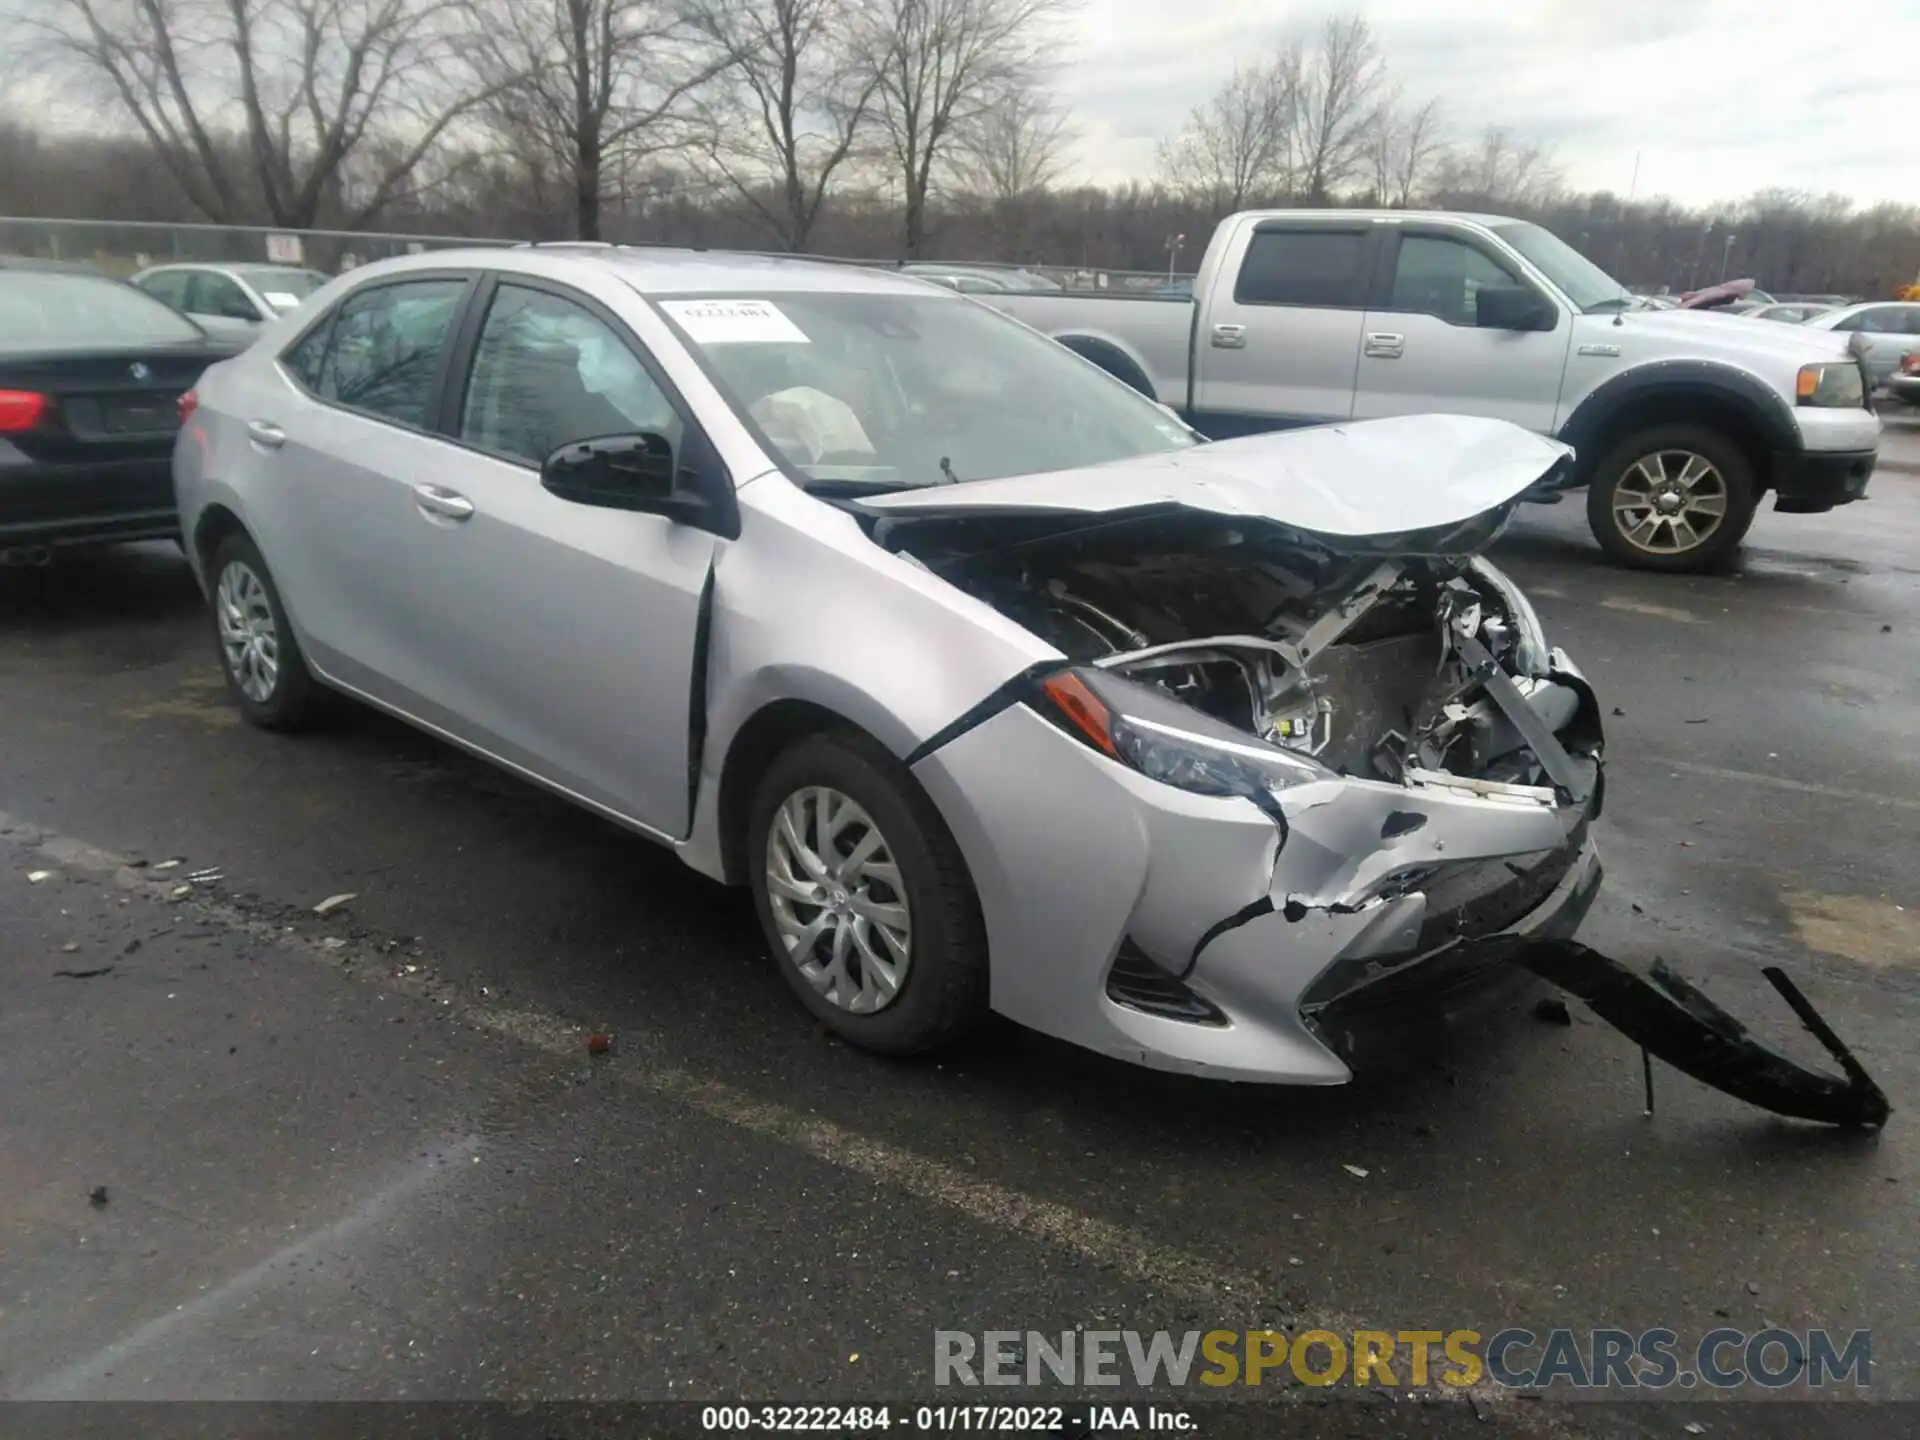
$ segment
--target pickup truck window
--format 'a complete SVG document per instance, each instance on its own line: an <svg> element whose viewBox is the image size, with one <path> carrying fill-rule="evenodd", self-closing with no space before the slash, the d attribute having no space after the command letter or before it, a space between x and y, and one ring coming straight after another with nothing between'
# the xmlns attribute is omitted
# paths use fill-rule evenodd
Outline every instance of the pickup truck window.
<svg viewBox="0 0 1920 1440"><path fill-rule="evenodd" d="M1495 225L1492 230L1539 270L1577 307L1587 313L1636 308L1636 298L1602 269L1547 230L1529 223L1518 222Z"/></svg>
<svg viewBox="0 0 1920 1440"><path fill-rule="evenodd" d="M1401 236L1389 306L1392 311L1430 314L1454 326L1473 327L1477 324L1477 292L1484 286L1510 286L1520 283L1519 279L1476 247L1454 238L1413 234Z"/></svg>
<svg viewBox="0 0 1920 1440"><path fill-rule="evenodd" d="M1321 308L1364 308L1366 300L1365 258L1368 252L1366 232L1316 229L1262 229L1252 235L1234 289L1234 302L1245 305L1270 305Z"/></svg>
<svg viewBox="0 0 1920 1440"><path fill-rule="evenodd" d="M977 303L938 293L760 292L754 296L661 298L656 307L709 369L737 415L758 433L791 477L812 489L859 493L1072 469L1181 449L1197 443L1193 433L1157 405L1058 344Z"/></svg>

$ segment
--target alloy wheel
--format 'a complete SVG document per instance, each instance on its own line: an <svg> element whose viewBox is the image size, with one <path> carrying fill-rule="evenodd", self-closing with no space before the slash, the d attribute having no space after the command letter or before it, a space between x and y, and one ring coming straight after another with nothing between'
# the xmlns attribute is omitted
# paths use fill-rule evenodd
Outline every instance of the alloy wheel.
<svg viewBox="0 0 1920 1440"><path fill-rule="evenodd" d="M223 568L216 587L215 606L220 640L229 672L243 696L259 705L270 700L278 683L280 651L277 627L264 583L249 565L236 559Z"/></svg>
<svg viewBox="0 0 1920 1440"><path fill-rule="evenodd" d="M794 791L775 812L766 846L765 876L769 906L788 958L813 988L832 1005L852 1013L869 1014L884 1009L896 999L906 979L912 956L911 917L907 897L891 847L870 814L848 795L826 786L811 786Z"/></svg>
<svg viewBox="0 0 1920 1440"><path fill-rule="evenodd" d="M1729 486L1720 471L1707 457L1688 450L1660 450L1644 456L1629 465L1616 484L1612 498L1613 518L1620 535L1632 546L1652 555L1678 555L1700 548L1722 527L1729 509Z"/></svg>

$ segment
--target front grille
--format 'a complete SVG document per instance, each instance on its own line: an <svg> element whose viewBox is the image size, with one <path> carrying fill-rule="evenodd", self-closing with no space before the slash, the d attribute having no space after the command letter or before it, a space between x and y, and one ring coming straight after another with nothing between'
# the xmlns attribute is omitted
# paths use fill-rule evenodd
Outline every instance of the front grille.
<svg viewBox="0 0 1920 1440"><path fill-rule="evenodd" d="M1150 1014L1194 1024L1223 1027L1229 1024L1224 1013L1145 955L1129 938L1123 941L1107 978L1106 993L1115 1003Z"/></svg>
<svg viewBox="0 0 1920 1440"><path fill-rule="evenodd" d="M1583 819L1562 846L1516 874L1511 861L1494 861L1443 877L1427 888L1428 912L1417 945L1422 953L1452 941L1482 939L1503 932L1540 906L1565 878L1583 851L1588 825ZM1467 889L1478 876L1482 881L1456 903L1446 893L1450 883ZM1494 888L1484 888L1489 874L1501 880Z"/></svg>

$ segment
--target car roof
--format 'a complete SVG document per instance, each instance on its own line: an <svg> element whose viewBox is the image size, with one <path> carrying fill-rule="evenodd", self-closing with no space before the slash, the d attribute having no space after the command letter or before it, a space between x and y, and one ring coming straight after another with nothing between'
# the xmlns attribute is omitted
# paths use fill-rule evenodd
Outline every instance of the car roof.
<svg viewBox="0 0 1920 1440"><path fill-rule="evenodd" d="M371 262L348 273L355 279L425 270L487 268L563 279L589 270L615 274L644 296L735 295L756 290L771 291L954 296L952 292L912 274L888 267L888 262L844 262L752 253L651 246L621 246L564 242L537 245L448 249Z"/></svg>
<svg viewBox="0 0 1920 1440"><path fill-rule="evenodd" d="M1361 209L1279 209L1246 212L1250 217L1259 221L1298 219L1320 222L1331 220L1363 221L1428 222L1439 221L1462 222L1488 227L1520 223L1516 217L1473 212L1437 210Z"/></svg>

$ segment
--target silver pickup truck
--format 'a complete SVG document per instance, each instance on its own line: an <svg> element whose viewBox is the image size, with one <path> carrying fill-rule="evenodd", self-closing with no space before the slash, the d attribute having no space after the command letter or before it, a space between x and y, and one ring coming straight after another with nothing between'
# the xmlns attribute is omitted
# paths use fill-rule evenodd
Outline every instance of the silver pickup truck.
<svg viewBox="0 0 1920 1440"><path fill-rule="evenodd" d="M1680 572L1712 567L1736 549L1767 492L1780 512L1815 513L1862 498L1876 461L1879 433L1860 361L1842 335L1725 315L1648 309L1605 272L1545 229L1524 221L1449 212L1290 211L1237 213L1219 224L1194 281L1192 298L1101 292L980 294L976 298L1049 335L1176 412L1213 439L1292 426L1424 412L1500 417L1573 444L1577 459L1550 494L1585 486L1589 521L1600 545L1619 562Z"/></svg>

